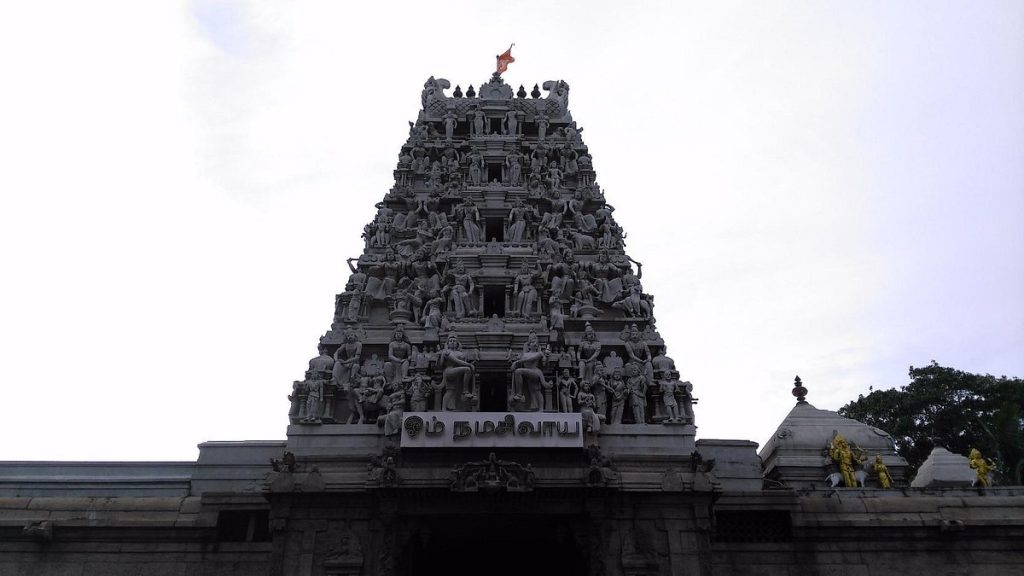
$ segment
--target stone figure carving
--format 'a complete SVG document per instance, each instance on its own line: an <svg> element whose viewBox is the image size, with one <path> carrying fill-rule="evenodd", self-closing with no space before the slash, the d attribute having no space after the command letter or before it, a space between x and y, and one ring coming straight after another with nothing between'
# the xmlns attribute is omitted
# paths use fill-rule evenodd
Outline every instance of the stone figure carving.
<svg viewBox="0 0 1024 576"><path fill-rule="evenodd" d="M443 322L443 311L445 303L445 299L441 296L439 291L435 290L428 293L429 297L424 306L422 314L423 326L429 329L440 329Z"/></svg>
<svg viewBox="0 0 1024 576"><path fill-rule="evenodd" d="M525 241L530 211L525 204L522 199L518 199L509 211L509 217L508 240L512 242L521 242Z"/></svg>
<svg viewBox="0 0 1024 576"><path fill-rule="evenodd" d="M477 107L472 113L472 136L482 136L485 134L486 120L486 114Z"/></svg>
<svg viewBox="0 0 1024 576"><path fill-rule="evenodd" d="M538 134L538 139L540 142L544 142L547 131L550 124L550 119L546 114L540 113L535 118L535 122L537 126Z"/></svg>
<svg viewBox="0 0 1024 576"><path fill-rule="evenodd" d="M319 355L309 360L308 367L306 374L306 379L330 380L333 372L334 360L332 356L327 353L327 349L322 343L318 347Z"/></svg>
<svg viewBox="0 0 1024 576"><path fill-rule="evenodd" d="M612 303L612 307L623 310L627 317L633 317L647 319L652 318L652 308L651 304L645 297L639 284L633 284L626 292L623 298Z"/></svg>
<svg viewBox="0 0 1024 576"><path fill-rule="evenodd" d="M594 372L589 382L591 385L591 391L595 397L595 410L602 420L606 419L607 415L608 386L603 364L597 363L594 368Z"/></svg>
<svg viewBox="0 0 1024 576"><path fill-rule="evenodd" d="M673 423L679 423L683 422L683 418L677 397L683 384L677 378L671 377L667 377L659 382L659 389L662 394L662 404L666 412L666 418L662 422L666 424Z"/></svg>
<svg viewBox="0 0 1024 576"><path fill-rule="evenodd" d="M616 351L612 350L607 357L603 361L606 372L607 373L613 372L617 368L622 369L624 365L623 359L619 357Z"/></svg>
<svg viewBox="0 0 1024 576"><path fill-rule="evenodd" d="M457 117L454 112L450 111L444 115L443 120L446 141L450 142L453 138L454 131L458 123Z"/></svg>
<svg viewBox="0 0 1024 576"><path fill-rule="evenodd" d="M305 381L306 400L305 411L305 417L300 421L305 424L320 424L324 408L324 381L319 379L315 379Z"/></svg>
<svg viewBox="0 0 1024 576"><path fill-rule="evenodd" d="M610 379L606 384L611 396L611 423L616 424L622 424L624 408L627 394L626 382L623 380L621 367L617 367L612 370Z"/></svg>
<svg viewBox="0 0 1024 576"><path fill-rule="evenodd" d="M658 354L653 357L651 362L655 375L663 375L675 370L677 370L673 359L667 356L667 346L662 346L658 348Z"/></svg>
<svg viewBox="0 0 1024 576"><path fill-rule="evenodd" d="M423 375L417 374L413 376L409 386L409 395L410 407L413 412L426 412L428 400L434 389L428 381L424 380Z"/></svg>
<svg viewBox="0 0 1024 576"><path fill-rule="evenodd" d="M579 344L578 352L579 356L578 373L579 378L584 381L591 381L594 377L594 372L595 368L599 363L598 356L600 355L602 346L596 335L593 327L588 321L584 327L584 332L581 340Z"/></svg>
<svg viewBox="0 0 1024 576"><path fill-rule="evenodd" d="M406 397L403 389L400 387L387 396L387 413L383 420L384 436L389 437L398 436L401 432L401 427Z"/></svg>
<svg viewBox="0 0 1024 576"><path fill-rule="evenodd" d="M462 223L463 229L463 238L466 243L474 243L481 242L481 232L479 224L480 218L479 211L473 200L467 197L463 199L463 203L456 207L456 219Z"/></svg>
<svg viewBox="0 0 1024 576"><path fill-rule="evenodd" d="M548 168L547 184L552 191L556 191L561 188L562 180L562 171L560 170L555 162L551 162Z"/></svg>
<svg viewBox="0 0 1024 576"><path fill-rule="evenodd" d="M535 474L529 464L523 466L515 462L511 462L498 459L495 453L491 452L485 461L470 462L454 467L450 474L450 487L453 492L478 492L493 493L502 491L511 492L527 492L532 491L536 480Z"/></svg>
<svg viewBox="0 0 1024 576"><path fill-rule="evenodd" d="M445 348L440 351L436 366L441 370L442 376L441 386L444 390L441 409L445 411L456 411L460 408L457 403L460 396L465 400L470 401L474 399L473 389L475 376L475 369L473 363L469 361L456 334L452 333L448 336Z"/></svg>
<svg viewBox="0 0 1024 576"><path fill-rule="evenodd" d="M388 383L392 386L401 385L408 376L411 357L412 355L412 347L405 333L405 329L402 325L398 325L394 330L391 342L389 343L387 352L388 360L384 365L384 374Z"/></svg>
<svg viewBox="0 0 1024 576"><path fill-rule="evenodd" d="M564 258L556 252L552 257L552 262L544 269L544 279L548 284L551 297L557 298L561 302L569 302L575 290L576 280L577 275L572 261L567 261L572 258L571 252L566 251Z"/></svg>
<svg viewBox="0 0 1024 576"><path fill-rule="evenodd" d="M522 182L522 171L521 154L515 151L513 151L506 156L505 163L505 175L509 186L516 187L521 186Z"/></svg>
<svg viewBox="0 0 1024 576"><path fill-rule="evenodd" d="M646 424L647 395L648 389L647 381L636 364L631 363L627 366L628 372L628 377L626 384L634 420L636 424Z"/></svg>
<svg viewBox="0 0 1024 576"><path fill-rule="evenodd" d="M503 134L510 136L517 136L519 131L518 111L510 110L505 115L503 122Z"/></svg>
<svg viewBox="0 0 1024 576"><path fill-rule="evenodd" d="M382 260L370 266L366 287L366 293L374 301L385 301L394 291L396 285L402 274L403 264L397 260L394 250L390 247L386 247Z"/></svg>
<svg viewBox="0 0 1024 576"><path fill-rule="evenodd" d="M530 269L528 262L524 260L521 265L520 271L514 279L513 284L513 292L515 300L515 307L513 311L514 315L526 317L532 315L535 311L535 307L538 295L535 283L537 275L535 271Z"/></svg>
<svg viewBox="0 0 1024 576"><path fill-rule="evenodd" d="M653 383L653 373L652 358L649 346L643 339L641 334L636 324L632 324L629 329L625 347L630 361L639 364L642 370L641 374L645 379L647 383Z"/></svg>
<svg viewBox="0 0 1024 576"><path fill-rule="evenodd" d="M573 412L573 400L578 394L578 385L576 381L570 374L569 369L563 369L561 374L556 380L558 404L557 408L559 412L565 412L563 413Z"/></svg>
<svg viewBox="0 0 1024 576"><path fill-rule="evenodd" d="M465 269L465 265L462 260L455 260L454 269L449 275L444 291L448 294L448 310L458 319L473 315L475 310L474 299L476 287L472 276Z"/></svg>
<svg viewBox="0 0 1024 576"><path fill-rule="evenodd" d="M596 405L596 396L592 392L591 382L583 381L581 385L581 389L576 396L583 418L585 430L595 434L599 432L602 415L598 413Z"/></svg>
<svg viewBox="0 0 1024 576"><path fill-rule="evenodd" d="M561 167L565 176L576 176L579 170L578 161L579 155L573 147L572 144L567 142L561 150L560 153Z"/></svg>
<svg viewBox="0 0 1024 576"><path fill-rule="evenodd" d="M486 171L486 168L482 154L478 150L474 149L467 155L470 182L471 182L473 186L480 186Z"/></svg>
<svg viewBox="0 0 1024 576"><path fill-rule="evenodd" d="M339 389L349 386L356 376L361 358L362 345L355 330L349 328L343 334L343 342L333 354L334 363L332 369L332 384Z"/></svg>
<svg viewBox="0 0 1024 576"><path fill-rule="evenodd" d="M521 357L511 363L512 377L512 392L510 400L516 402L525 402L528 406L528 410L537 411L544 409L543 390L550 389L551 385L547 381L541 367L546 358L546 354L540 350L536 334L532 333L534 339L528 339Z"/></svg>

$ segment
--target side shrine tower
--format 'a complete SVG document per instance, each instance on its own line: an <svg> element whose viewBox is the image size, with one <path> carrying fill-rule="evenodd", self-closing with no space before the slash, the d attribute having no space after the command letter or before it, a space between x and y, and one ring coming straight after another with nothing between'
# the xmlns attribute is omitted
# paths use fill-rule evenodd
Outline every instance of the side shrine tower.
<svg viewBox="0 0 1024 576"><path fill-rule="evenodd" d="M293 384L287 447L291 470L270 483L272 526L290 526L277 567L286 575L300 559L286 553L309 542L315 525L343 532L361 548L363 574L410 574L484 565L499 556L510 572L538 568L540 558L556 559L547 568L566 574L604 574L603 562L631 566L629 573L693 573L708 525L709 504L721 488L696 450L692 386L681 377L655 326L653 299L642 287L642 265L627 255L623 233L596 179L590 153L568 108L569 84L554 80L517 93L496 74L479 88L445 94L449 81L431 77L422 88L420 113L399 153L394 184L363 231L364 252L348 261L352 276L336 299L334 318L302 380ZM308 551L316 562L329 562L332 553L318 539ZM659 556L654 538L670 539L672 553Z"/></svg>

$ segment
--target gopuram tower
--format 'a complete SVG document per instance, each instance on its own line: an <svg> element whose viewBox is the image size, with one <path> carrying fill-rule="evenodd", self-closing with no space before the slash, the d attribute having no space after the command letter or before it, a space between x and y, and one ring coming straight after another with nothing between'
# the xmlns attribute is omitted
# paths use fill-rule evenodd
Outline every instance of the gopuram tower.
<svg viewBox="0 0 1024 576"><path fill-rule="evenodd" d="M277 569L291 574L289 550L301 548L312 527L303 518L330 516L326 524L359 545L359 574L432 573L443 568L491 565L497 552L508 570L535 569L539 558L555 558L545 567L569 574L617 573L628 564L637 573L678 573L695 560L717 484L696 452L692 386L681 378L656 329L652 298L642 287L642 265L627 255L623 232L596 180L591 155L568 108L569 85L561 80L515 91L496 73L477 90L458 87L448 96L449 81L432 77L423 85L420 113L398 155L393 184L363 230L364 252L348 260L351 274L343 292L337 295L333 321L301 381L294 382L289 415L287 472L270 483L271 526L289 526ZM659 556L651 537L667 530L674 541L689 542L688 551ZM331 566L330 552L315 545L308 553Z"/></svg>

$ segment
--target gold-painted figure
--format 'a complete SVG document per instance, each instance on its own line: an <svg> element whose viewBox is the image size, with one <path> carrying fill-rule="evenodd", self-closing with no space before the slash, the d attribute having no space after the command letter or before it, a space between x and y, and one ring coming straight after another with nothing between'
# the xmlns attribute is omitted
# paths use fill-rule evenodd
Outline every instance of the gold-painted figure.
<svg viewBox="0 0 1024 576"><path fill-rule="evenodd" d="M974 485L979 485L983 487L990 487L990 474L994 466L993 462L984 458L978 449L972 448L969 455L969 466L976 471L977 479Z"/></svg>
<svg viewBox="0 0 1024 576"><path fill-rule="evenodd" d="M886 466L882 460L881 455L876 455L874 460L873 467L878 477L880 485L884 489L890 489L892 486L892 478Z"/></svg>
<svg viewBox="0 0 1024 576"><path fill-rule="evenodd" d="M843 483L845 487L857 487L858 483L855 474L854 465L859 463L862 464L865 459L864 455L860 449L852 449L846 439L841 435L836 432L829 444L828 449L829 456L838 467L843 479Z"/></svg>

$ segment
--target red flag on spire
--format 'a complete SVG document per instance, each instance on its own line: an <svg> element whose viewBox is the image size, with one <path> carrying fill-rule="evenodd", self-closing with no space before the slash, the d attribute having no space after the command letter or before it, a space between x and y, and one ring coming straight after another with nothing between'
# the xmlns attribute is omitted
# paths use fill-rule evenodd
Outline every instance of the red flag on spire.
<svg viewBox="0 0 1024 576"><path fill-rule="evenodd" d="M511 44L508 50L507 50L502 54L497 56L497 74L501 75L500 74L506 71L509 64L515 62L515 60L511 54L511 48L515 44Z"/></svg>

